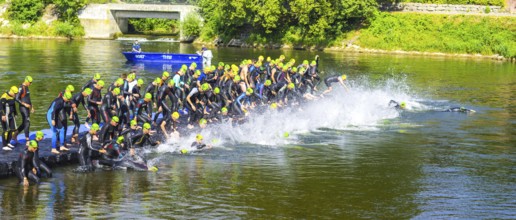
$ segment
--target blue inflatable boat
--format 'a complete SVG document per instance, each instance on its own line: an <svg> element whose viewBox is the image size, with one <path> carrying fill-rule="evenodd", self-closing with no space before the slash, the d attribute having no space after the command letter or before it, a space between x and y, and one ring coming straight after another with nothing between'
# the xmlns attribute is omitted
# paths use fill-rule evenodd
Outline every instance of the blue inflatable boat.
<svg viewBox="0 0 516 220"><path fill-rule="evenodd" d="M195 62L200 68L202 65L202 56L195 54L177 54L169 53L147 52L139 52L141 53L133 52L122 52L126 58L130 62L153 62L170 63L174 63L189 64Z"/></svg>

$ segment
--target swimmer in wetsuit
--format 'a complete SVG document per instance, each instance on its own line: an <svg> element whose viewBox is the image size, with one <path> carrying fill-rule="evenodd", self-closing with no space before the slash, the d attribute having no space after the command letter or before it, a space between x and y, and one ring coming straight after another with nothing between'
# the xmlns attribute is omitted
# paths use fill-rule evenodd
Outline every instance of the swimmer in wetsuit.
<svg viewBox="0 0 516 220"><path fill-rule="evenodd" d="M99 73L96 73L91 80L90 80L82 87L81 91L83 91L87 88L93 89L95 85L101 78L101 77Z"/></svg>
<svg viewBox="0 0 516 220"><path fill-rule="evenodd" d="M204 144L203 141L203 136L201 134L197 134L196 137L196 141L193 142L191 146L193 148L198 149L196 150L209 149L213 147L210 145Z"/></svg>
<svg viewBox="0 0 516 220"><path fill-rule="evenodd" d="M36 175L41 178L43 173L45 173L48 178L52 177L52 172L50 168L43 162L39 159L39 142L41 142L44 138L44 133L41 131L37 131L36 134L35 140L37 144L38 142L38 147L34 153L33 162L37 172ZM27 141L26 146L27 148L30 147L30 141Z"/></svg>
<svg viewBox="0 0 516 220"><path fill-rule="evenodd" d="M24 132L26 141L28 142L29 140L30 118L30 114L35 112L31 102L29 87L32 83L33 80L31 76L27 76L22 84L19 89L19 91L16 96L16 100L19 104L19 108L21 115L22 119L22 123L20 125L17 129L17 131L13 138L16 143L17 140L17 134Z"/></svg>
<svg viewBox="0 0 516 220"><path fill-rule="evenodd" d="M471 109L467 109L463 107L454 107L447 109L442 112L451 112L468 113L473 113L477 112Z"/></svg>
<svg viewBox="0 0 516 220"><path fill-rule="evenodd" d="M407 105L406 107L406 102L403 101L399 103L393 100L390 100L389 105L389 106L393 106L394 108L398 110L402 110L406 109Z"/></svg>
<svg viewBox="0 0 516 220"><path fill-rule="evenodd" d="M344 74L340 76L330 76L325 78L324 81L325 84L328 88L321 94L324 95L332 91L332 83L340 82L339 83L347 90L345 91L349 91L349 90L345 84L344 82L347 78L348 77Z"/></svg>
<svg viewBox="0 0 516 220"><path fill-rule="evenodd" d="M148 93L146 93L143 99L139 99L137 104L136 104L134 120L138 122L147 123L149 123L153 120L151 119L152 113L152 102L151 104L152 98L152 94Z"/></svg>
<svg viewBox="0 0 516 220"><path fill-rule="evenodd" d="M87 113L89 118L90 117L90 113L87 108L85 102L85 97L89 96L91 94L92 90L90 88L86 88L81 92L79 92L73 95L71 101L71 105L72 109L70 115L72 116L70 117L74 124L74 129L73 129L71 142L73 143L77 143L78 141L79 131L80 125L80 121L78 113L78 109L79 105L82 105L84 109Z"/></svg>
<svg viewBox="0 0 516 220"><path fill-rule="evenodd" d="M118 116L113 116L113 117L110 122L107 123L102 126L102 128L99 133L99 142L103 145L109 142L114 139L118 136L119 128L119 120Z"/></svg>
<svg viewBox="0 0 516 220"><path fill-rule="evenodd" d="M115 140L114 138L111 144L106 145L103 149L105 150L102 152L101 160L99 160L99 164L100 164L113 167L123 156L121 152L123 147L124 140L124 136L120 136Z"/></svg>
<svg viewBox="0 0 516 220"><path fill-rule="evenodd" d="M34 157L38 147L38 143L33 140L29 142L29 147L24 150L20 155L18 161L18 167L16 167L15 172L20 180L24 186L29 186L29 180L37 184L39 183L38 171L38 167L35 163Z"/></svg>
<svg viewBox="0 0 516 220"><path fill-rule="evenodd" d="M10 142L13 134L16 130L16 122L15 118L16 114L15 102L16 102L15 96L18 92L18 88L16 86L12 86L9 91L5 92L0 98L0 107L1 123L3 131L2 136L3 150L11 151L15 148Z"/></svg>
<svg viewBox="0 0 516 220"><path fill-rule="evenodd" d="M89 132L84 135L80 140L80 147L78 153L79 157L80 169L85 171L89 171L94 169L94 165L93 165L92 161L96 159L100 159L99 155L107 152L103 149L98 149L94 147L93 146L93 136L97 135L97 133L99 129L99 125L95 123L91 125L91 127Z"/></svg>
<svg viewBox="0 0 516 220"><path fill-rule="evenodd" d="M165 137L167 139L169 138L171 133L172 133L176 136L179 136L178 128L180 123L179 120L180 116L178 112L173 112L172 114L166 115L163 119L160 124L161 132Z"/></svg>
<svg viewBox="0 0 516 220"><path fill-rule="evenodd" d="M65 92L62 97L59 97L54 100L49 107L47 113L47 121L49 125L53 132L52 141L52 148L51 152L55 154L59 154L57 147L57 141L61 142L59 150L64 151L68 151L69 149L65 147L65 128L67 125L67 121L68 119L67 114L65 111L65 107L66 103L70 101L73 95L69 92Z"/></svg>
<svg viewBox="0 0 516 220"><path fill-rule="evenodd" d="M128 147L130 151L130 155L134 155L135 153L135 148L140 148L145 146L146 145L156 146L157 145L161 143L158 141L151 140L151 134L150 136L151 129L151 125L148 123L144 123L142 128L144 129L140 130L136 130L135 132L129 132L127 135L127 140Z"/></svg>
<svg viewBox="0 0 516 220"><path fill-rule="evenodd" d="M89 95L87 100L89 112L90 117L87 118L85 123L86 127L88 127L87 125L90 119L92 120L92 123L96 123L99 124L100 122L100 112L99 105L101 105L102 96L101 91L105 84L103 80L99 80L93 87L91 94Z"/></svg>

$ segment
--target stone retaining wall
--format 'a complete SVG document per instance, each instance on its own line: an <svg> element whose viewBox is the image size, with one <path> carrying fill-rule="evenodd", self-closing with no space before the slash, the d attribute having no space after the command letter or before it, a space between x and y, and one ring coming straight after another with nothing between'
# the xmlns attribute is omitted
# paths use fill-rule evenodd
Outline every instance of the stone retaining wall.
<svg viewBox="0 0 516 220"><path fill-rule="evenodd" d="M381 5L380 9L387 11L392 11L415 12L441 13L464 14L479 14L502 13L507 13L507 11L503 9L499 6L493 6L471 5L461 5L439 4L434 4L412 3L393 3L391 4L385 4Z"/></svg>

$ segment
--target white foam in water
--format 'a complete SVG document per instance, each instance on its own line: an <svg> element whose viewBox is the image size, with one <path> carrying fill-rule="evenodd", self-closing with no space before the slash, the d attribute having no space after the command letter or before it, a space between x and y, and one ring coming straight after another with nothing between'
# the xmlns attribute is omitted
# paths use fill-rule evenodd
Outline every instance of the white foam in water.
<svg viewBox="0 0 516 220"><path fill-rule="evenodd" d="M141 42L149 41L148 40L147 38L139 37L120 37L115 40L124 41L133 41L137 40Z"/></svg>
<svg viewBox="0 0 516 220"><path fill-rule="evenodd" d="M373 86L367 79L360 79L349 83L351 89L348 93L338 85L334 85L334 90L324 98L297 106L287 108L280 111L268 110L264 114L251 113L248 122L235 126L228 124L217 124L211 125L202 132L205 142L216 146L222 146L226 143L252 144L272 146L277 146L295 142L297 134L304 133L322 128L345 130L366 130L377 129L382 120L396 118L400 113L388 105L390 100L403 101L407 102L407 106L415 106L416 102L408 101L414 99L408 94L409 88L405 86L404 80L388 80L380 85ZM189 147L195 139L195 134L190 134L178 139L173 139L158 147L159 152L177 152L182 149L193 150ZM210 143L214 138L219 140L216 144ZM284 137L285 132L289 132L289 138ZM323 89L319 85L319 90Z"/></svg>

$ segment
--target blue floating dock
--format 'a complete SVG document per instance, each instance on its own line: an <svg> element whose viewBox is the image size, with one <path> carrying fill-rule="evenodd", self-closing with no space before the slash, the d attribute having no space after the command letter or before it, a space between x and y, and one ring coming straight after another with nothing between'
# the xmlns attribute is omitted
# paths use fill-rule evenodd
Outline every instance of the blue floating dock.
<svg viewBox="0 0 516 220"><path fill-rule="evenodd" d="M46 129L41 131L45 134L44 139L39 144L39 152L40 160L46 164L52 167L58 165L70 164L74 164L78 163L78 153L79 145L72 145L68 147L71 150L57 154L51 154L51 144L52 132L50 129ZM12 151L8 151L0 150L0 177L4 178L5 177L14 176L14 169L17 165L20 154L25 150L26 146L25 136L21 133L18 137L18 143ZM82 124L79 131L80 136L81 138L83 133L89 130ZM67 140L71 139L71 134L74 126L69 126ZM33 140L35 137L35 132L30 132L30 140Z"/></svg>

